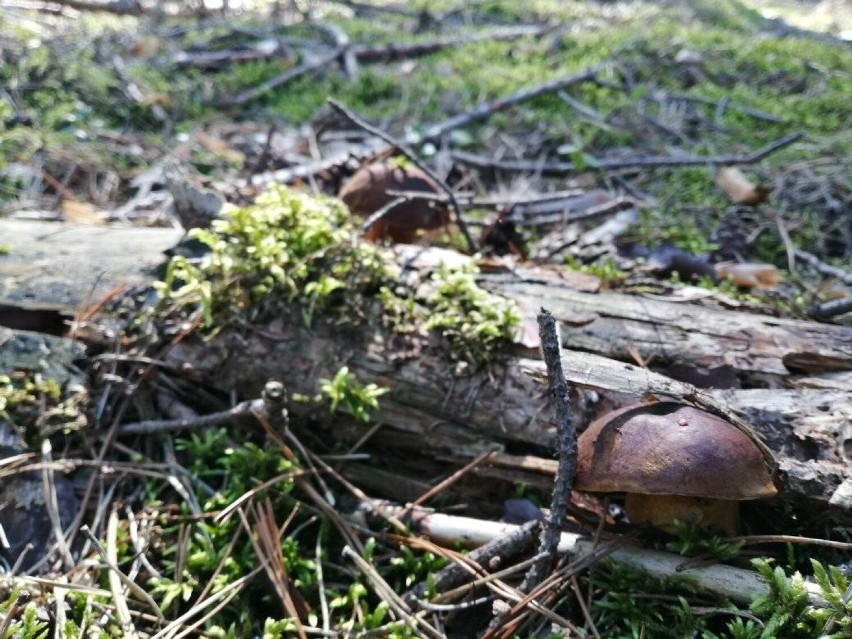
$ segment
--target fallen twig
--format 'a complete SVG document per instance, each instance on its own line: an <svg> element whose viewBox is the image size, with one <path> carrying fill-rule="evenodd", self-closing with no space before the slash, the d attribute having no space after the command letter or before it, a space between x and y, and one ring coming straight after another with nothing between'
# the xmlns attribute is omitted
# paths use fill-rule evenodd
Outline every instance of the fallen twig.
<svg viewBox="0 0 852 639"><path fill-rule="evenodd" d="M341 153L325 159L282 169L255 174L247 178L232 179L219 181L212 184L213 190L224 193L229 193L249 188L261 188L273 184L292 184L301 180L305 180L324 172L343 166L351 159L362 160L375 156L381 150L370 148L359 152L351 152Z"/></svg>
<svg viewBox="0 0 852 639"><path fill-rule="evenodd" d="M783 137L747 155L728 155L706 156L685 155L681 157L671 156L650 156L630 158L599 159L589 163L588 169L598 169L605 170L642 167L647 168L689 166L738 165L757 163L772 153L797 141L804 135L801 131ZM450 154L454 161L480 169L519 172L538 172L545 175L562 175L583 169L570 162L543 163L521 160L512 161L494 160L482 156L460 151L454 151Z"/></svg>
<svg viewBox="0 0 852 639"><path fill-rule="evenodd" d="M223 100L221 104L225 106L238 106L246 104L279 87L303 75L315 72L327 65L332 63L345 54L348 45L339 47L326 54L287 70L285 72L231 98Z"/></svg>
<svg viewBox="0 0 852 639"><path fill-rule="evenodd" d="M795 257L802 260L821 274L827 276L836 278L845 284L852 285L852 272L843 269L824 262L814 255L808 252L799 249L795 249Z"/></svg>
<svg viewBox="0 0 852 639"><path fill-rule="evenodd" d="M453 47L462 46L479 42L509 41L525 37L539 37L553 31L554 27L550 26L542 27L533 27L522 26L495 30L462 38L450 38L410 44L394 44L379 46L356 46L352 47L352 53L358 61L364 63L389 62L426 56Z"/></svg>
<svg viewBox="0 0 852 639"><path fill-rule="evenodd" d="M113 0L105 2L101 2L80 0L50 0L53 2L62 6L81 11L99 11L118 15L139 16L145 13L141 4L135 0Z"/></svg>
<svg viewBox="0 0 852 639"><path fill-rule="evenodd" d="M806 314L816 319L824 320L851 312L852 312L852 295L839 299L832 300L815 305L806 309Z"/></svg>
<svg viewBox="0 0 852 639"><path fill-rule="evenodd" d="M783 121L780 117L775 115L725 100L720 100L703 96L672 92L655 92L645 98L646 100L667 101L695 102L737 111L750 116L756 119L773 123L779 123Z"/></svg>
<svg viewBox="0 0 852 639"><path fill-rule="evenodd" d="M549 516L545 519L539 542L539 553L537 559L528 572L521 587L522 592L530 592L542 581L546 573L553 565L563 521L567 513L577 461L577 436L570 408L568 388L562 368L560 358L562 350L555 319L549 311L542 309L537 317L542 354L547 370L549 391L555 406L557 434L558 467L555 479Z"/></svg>
<svg viewBox="0 0 852 639"><path fill-rule="evenodd" d="M264 411L264 401L260 399L244 401L227 410L205 415L192 419L160 420L151 420L124 424L118 427L117 434L121 436L158 433L193 429L201 429L219 425L237 419L245 418Z"/></svg>
<svg viewBox="0 0 852 639"><path fill-rule="evenodd" d="M262 398L243 401L229 409L210 414L195 417L169 420L151 420L124 424L119 426L116 434L122 436L207 428L238 419L246 418L252 416L262 418L272 423L279 429L284 429L288 424L288 417L286 409L286 392L282 384L276 381L268 381L264 389Z"/></svg>
<svg viewBox="0 0 852 639"><path fill-rule="evenodd" d="M333 1L351 9L356 16L369 16L381 13L410 18L418 18L422 13L415 9L409 9L397 4L372 4L364 2L357 2L354 0L335 0Z"/></svg>
<svg viewBox="0 0 852 639"><path fill-rule="evenodd" d="M335 25L321 25L317 23L313 25L329 33L334 46L343 49L342 57L344 71L350 80L357 76L357 63L385 63L427 56L448 48L463 46L479 42L510 41L525 37L539 37L552 31L554 27L514 27L494 30L463 38L447 38L411 44L394 43L380 46L352 45L345 33ZM280 58L289 51L281 40L270 36L256 41L238 49L199 51L179 51L172 58L172 63L179 67L194 67L209 70L215 70L227 65Z"/></svg>
<svg viewBox="0 0 852 639"><path fill-rule="evenodd" d="M386 602L395 617L407 621L412 628L417 628L426 636L436 639L445 639L445 635L418 615L414 614L408 604L394 590L373 566L347 545L343 548L342 555L353 562L371 585L374 591L379 598Z"/></svg>
<svg viewBox="0 0 852 639"><path fill-rule="evenodd" d="M422 162L412 149L383 131L371 125L334 99L329 98L328 102L332 108L358 127L379 138L398 150L432 179L447 196L454 219L460 230L471 252L475 252L477 247L461 214L461 209L452 190L429 166Z"/></svg>
<svg viewBox="0 0 852 639"><path fill-rule="evenodd" d="M495 100L489 101L469 111L457 115L443 122L428 127L423 135L425 140L438 138L452 130L486 119L498 112L547 93L556 92L570 86L594 79L602 67L596 66L576 74L562 77L529 87Z"/></svg>
<svg viewBox="0 0 852 639"><path fill-rule="evenodd" d="M642 569L653 577L685 579L698 589L740 602L751 602L755 597L767 594L770 588L763 578L755 571L719 564L682 569L684 557L676 554L649 550L634 546L622 546L612 550L608 556L616 562ZM416 509L416 530L444 544L460 544L480 546L519 530L520 526L499 522L447 515ZM579 534L562 532L559 538L557 552L579 557L584 557L599 550L591 539ZM824 605L817 584L805 582L810 601L816 605Z"/></svg>
<svg viewBox="0 0 852 639"><path fill-rule="evenodd" d="M411 198L403 196L398 196L376 211L367 218L360 226L357 233L359 237L364 235L377 223L399 206L404 203L410 201Z"/></svg>
<svg viewBox="0 0 852 639"><path fill-rule="evenodd" d="M467 559L482 566L488 566L493 560L498 559L502 561L517 555L531 547L534 541L538 527L538 521L530 521L520 526L515 530L502 537L498 537L472 551L467 555ZM429 577L429 581L420 582L402 596L409 602L421 599L431 587L435 592L442 593L461 585L470 578L471 572L463 566L457 563L451 563Z"/></svg>

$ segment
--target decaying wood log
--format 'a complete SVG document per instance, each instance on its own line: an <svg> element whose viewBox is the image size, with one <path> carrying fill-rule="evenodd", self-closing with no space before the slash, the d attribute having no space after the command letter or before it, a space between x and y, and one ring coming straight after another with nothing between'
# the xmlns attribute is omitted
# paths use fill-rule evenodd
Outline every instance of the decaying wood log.
<svg viewBox="0 0 852 639"><path fill-rule="evenodd" d="M87 226L26 221L0 220L0 235L10 247L9 252L0 256L0 304L75 312L82 306L93 304L118 287L149 283L153 278L153 270L164 262L164 250L176 245L183 231L171 229Z"/></svg>
<svg viewBox="0 0 852 639"><path fill-rule="evenodd" d="M496 442L522 455L497 454L479 474L547 488L556 469L551 456L554 434L543 386L528 373L541 374L541 361L511 357L498 370L455 378L440 355L425 355L411 360L397 359L386 337L379 332L357 336L332 335L319 328L312 331L280 321L249 337L228 330L209 342L188 340L172 352L169 359L190 362L205 379L223 389L236 389L248 396L256 396L266 379L281 379L293 393L314 394L321 378L331 378L339 367L346 364L364 383L373 382L391 390L382 399L374 419L386 425L379 436L382 450L393 449L400 459L419 457L462 464ZM787 477L787 493L816 504L827 504L843 481L852 476L849 457L852 446L852 392L824 389L751 389L708 392L717 402L741 415L761 434ZM563 358L567 378L577 385L601 391L608 400L626 403L648 393L679 399L695 393L693 387L623 362L568 350ZM340 442L357 442L366 432L368 427L344 419L336 420L329 435Z"/></svg>
<svg viewBox="0 0 852 639"><path fill-rule="evenodd" d="M309 330L282 317L252 335L226 331L210 342L186 341L170 355L175 359L191 363L209 381L224 389L235 388L247 396L256 396L266 379L282 379L294 393L315 394L320 378L331 378L344 363L364 382L373 382L389 389L375 418L389 429L380 436L382 450L394 449L402 459L418 457L461 463L498 442L514 453L497 455L477 471L490 477L548 485L554 466L549 458L554 436L543 386L532 378L541 374L541 361L515 357L485 373L454 377L439 353L426 352L407 359L390 335L376 327L333 333L320 328ZM590 294L571 290L561 280L514 283L485 277L489 287L521 301L525 308L544 304L567 325L563 332L564 342L628 359L632 343L644 355L707 364L727 363L743 373L793 379L783 362L808 362L811 368L851 368L852 329L613 294ZM852 392L831 388L812 388L705 391L709 399L739 414L763 436L788 478L788 494L825 505L852 471L848 458L852 447ZM647 393L679 399L696 395L696 388L616 359L567 350L564 360L566 375L573 384L600 391L606 405L629 402ZM366 430L353 422L339 420L330 435L341 441L356 442ZM651 339L654 332L665 341L658 345ZM569 324L586 324L579 330Z"/></svg>
<svg viewBox="0 0 852 639"><path fill-rule="evenodd" d="M675 398L695 396L694 387L628 363L636 352L653 364L677 361L707 366L730 364L745 382L775 387L703 391L710 400L739 414L762 435L790 480L785 494L825 508L831 499L837 511L852 513L848 487L852 477L852 393L848 386L848 371L852 370L852 328L779 318L623 294L583 292L571 289L569 280L540 271L515 271L511 274L482 275L485 286L518 300L528 320L544 305L562 322L566 376L576 386L596 390L603 402L578 406L578 425L586 424L598 409L629 402L646 393ZM223 329L212 340L186 339L167 356L215 387L257 398L268 379L281 379L293 394L315 395L320 378L332 378L342 365L348 365L363 383L373 382L389 389L375 417L383 425L373 442L409 460L409 468L441 468L448 461L462 463L498 444L505 449L476 471L483 475L547 486L550 481L553 432L538 359L514 356L475 374L455 374L438 347L407 343L378 325L346 328L304 325L298 314L245 330ZM31 301L74 299L76 305L98 281L97 273L106 270L114 282L143 276L140 254L153 259L154 251L136 251L143 241L126 236L125 250L101 251L116 229L77 227L73 239L66 235L58 267L51 264L48 250L38 246L42 267L58 273L71 268L75 246L88 246L88 261L75 264L78 279L90 282L70 298L52 290L61 279L47 279L51 286L41 287L35 267L25 271L24 285L10 289L7 269L3 286L20 300L28 289ZM340 415L322 436L355 443L368 428ZM429 250L418 260L406 254L400 259L410 269L436 261ZM57 227L40 223L30 230L32 241ZM293 402L292 410L325 411ZM133 230L142 239L148 231Z"/></svg>
<svg viewBox="0 0 852 639"><path fill-rule="evenodd" d="M674 362L682 362L708 367L727 364L739 373L772 376L779 380L797 372L852 371L852 328L727 310L692 304L668 302L657 297L619 294L590 294L572 290L566 284L555 279L524 281L517 277L510 279L493 277L482 280L485 287L514 299L530 310L544 305L562 322L564 347L601 354L618 359L632 360L634 352L657 365Z"/></svg>

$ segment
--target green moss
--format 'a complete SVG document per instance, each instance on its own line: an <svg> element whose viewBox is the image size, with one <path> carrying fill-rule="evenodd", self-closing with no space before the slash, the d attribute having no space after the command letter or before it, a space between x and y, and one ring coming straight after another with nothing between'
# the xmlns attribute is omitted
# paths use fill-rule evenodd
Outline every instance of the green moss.
<svg viewBox="0 0 852 639"><path fill-rule="evenodd" d="M259 317L271 311L291 311L297 308L309 322L315 312L337 310L342 313L360 315L365 311L364 293L379 286L388 276L385 259L379 249L369 244L352 242L353 227L349 219L349 212L339 201L321 197L312 197L281 187L266 192L251 206L231 210L209 230L194 230L194 235L211 248L210 258L200 267L181 257L173 258L169 265L166 280L157 287L166 300L199 304L207 327L238 317Z"/></svg>
<svg viewBox="0 0 852 639"><path fill-rule="evenodd" d="M165 280L154 285L162 298L161 309L198 309L206 329L218 329L232 321L261 320L271 313L299 313L308 324L318 317L327 323L354 324L368 319L374 308L371 299L379 292L386 322L401 333L413 330L434 331L444 339L453 358L481 365L512 340L519 318L513 304L481 289L475 282L475 269L439 268L432 278L433 292L423 300L413 300L414 291L393 287L393 257L383 249L358 239L348 211L338 200L301 194L279 186L261 195L253 205L228 211L210 230L196 230L191 233L211 248L209 257L200 266L178 255L169 262Z"/></svg>
<svg viewBox="0 0 852 639"><path fill-rule="evenodd" d="M428 312L424 326L428 330L437 332L449 343L452 351L460 359L476 365L484 364L507 343L511 343L516 329L520 323L520 316L514 303L509 300L490 294L475 283L476 268L451 269L441 266L432 277L433 291L424 302Z"/></svg>
<svg viewBox="0 0 852 639"><path fill-rule="evenodd" d="M26 374L6 375L0 374L0 419L10 424L30 448L37 448L41 441L58 432L67 433L78 430L86 425L85 408L86 393L82 388L65 389L56 381L40 374Z"/></svg>
<svg viewBox="0 0 852 639"><path fill-rule="evenodd" d="M584 264L571 255L566 257L566 265L569 269L577 271L591 274L599 278L604 285L609 286L616 285L624 280L626 273L618 268L613 259L608 257L604 260L590 264Z"/></svg>

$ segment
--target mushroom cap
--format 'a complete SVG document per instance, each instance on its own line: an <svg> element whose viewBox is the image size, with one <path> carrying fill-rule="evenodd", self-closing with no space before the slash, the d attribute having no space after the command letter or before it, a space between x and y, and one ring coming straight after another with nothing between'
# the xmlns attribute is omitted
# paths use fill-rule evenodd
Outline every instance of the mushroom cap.
<svg viewBox="0 0 852 639"><path fill-rule="evenodd" d="M578 468L574 486L578 490L588 492L610 492L676 495L731 500L741 500L772 496L777 492L761 451L748 435L718 416L695 408L674 402L659 402L651 404L632 405L606 414L595 421L578 438Z"/></svg>
<svg viewBox="0 0 852 639"><path fill-rule="evenodd" d="M402 166L387 161L371 163L358 169L343 186L338 195L354 214L364 217L368 217L394 200L396 196L388 194L388 191L420 191L432 194L439 192L439 186L423 171L415 165ZM417 231L437 229L449 223L449 214L443 205L420 199L413 199L399 204L371 226L364 236L373 241L388 237L395 242L409 243L416 239Z"/></svg>

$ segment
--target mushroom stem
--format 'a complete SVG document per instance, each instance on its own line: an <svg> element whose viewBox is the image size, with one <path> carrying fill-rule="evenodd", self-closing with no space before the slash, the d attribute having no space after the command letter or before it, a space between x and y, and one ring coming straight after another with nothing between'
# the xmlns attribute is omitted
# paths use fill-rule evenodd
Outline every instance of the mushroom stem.
<svg viewBox="0 0 852 639"><path fill-rule="evenodd" d="M625 509L628 517L632 523L648 523L667 532L674 533L674 520L692 524L705 528L713 528L730 535L737 533L739 526L739 509L737 501L672 495L659 495L627 493L625 499Z"/></svg>

